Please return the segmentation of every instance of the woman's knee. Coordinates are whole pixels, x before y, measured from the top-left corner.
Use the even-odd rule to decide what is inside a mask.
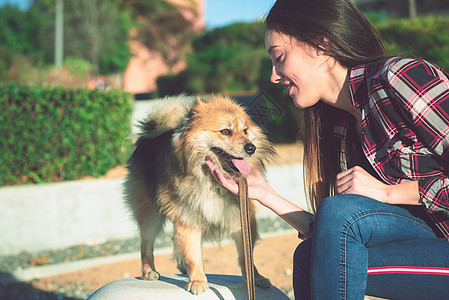
[[[340,195],[329,197],[321,201],[318,207],[316,217],[316,226],[322,226],[324,225],[333,228],[340,225],[343,225],[355,215],[367,209],[369,209],[377,205],[383,203],[364,196],[352,194]]]

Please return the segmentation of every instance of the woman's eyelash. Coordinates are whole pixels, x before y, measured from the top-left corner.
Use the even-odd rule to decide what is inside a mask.
[[[280,62],[281,58],[282,58],[283,54],[279,55],[276,59],[275,62],[278,62],[276,63]]]

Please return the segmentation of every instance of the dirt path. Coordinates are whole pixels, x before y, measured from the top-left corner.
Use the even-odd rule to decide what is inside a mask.
[[[291,295],[290,291],[292,288],[292,256],[295,249],[300,241],[295,232],[261,238],[254,251],[255,263],[261,274],[270,279],[273,284],[286,293]],[[75,272],[67,273],[31,281],[32,286],[37,289],[50,292],[54,290],[54,282],[68,286],[82,285],[85,290],[93,291],[110,282],[121,279],[140,276],[140,259],[133,259],[85,269]],[[208,247],[203,250],[204,265],[206,273],[215,274],[240,275],[240,270],[237,263],[237,253],[233,243],[228,243],[220,246]],[[155,256],[155,263],[160,274],[177,274],[180,272],[176,269],[176,265],[170,258],[170,254],[164,254]]]

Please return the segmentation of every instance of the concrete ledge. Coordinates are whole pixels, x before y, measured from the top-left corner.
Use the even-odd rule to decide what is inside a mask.
[[[126,238],[135,236],[136,232],[135,226],[129,218],[128,212],[122,201],[122,189],[121,184],[124,179],[112,179],[110,180],[76,181],[59,183],[4,187],[0,188],[0,228],[4,228],[0,237],[0,255],[13,255],[25,251],[35,251],[67,247],[79,244],[90,244],[99,243],[112,238]]]
[[[153,300],[162,299],[182,299],[186,300],[190,299],[199,300],[205,299],[212,300],[248,299],[247,287],[245,282],[241,276],[223,275],[218,275],[208,274],[209,290],[198,296],[193,295],[185,290],[188,280],[187,275],[173,275],[161,276],[161,279],[156,281],[144,281],[139,278],[135,278],[116,281],[108,284],[98,290],[87,299],[89,300],[106,300],[149,299]],[[281,291],[273,286],[268,289],[263,289],[256,287],[256,299],[261,300],[288,300],[289,298]]]
[[[94,244],[103,242],[109,239],[122,239],[135,237],[137,233],[136,227],[129,214],[122,197],[122,186],[123,178],[85,181],[75,181],[59,183],[17,186],[0,188],[0,228],[4,228],[0,237],[0,255],[14,255],[24,251],[30,252],[43,250],[63,248],[80,244]],[[271,166],[267,168],[267,178],[271,185],[286,198],[295,202],[305,209],[301,164],[293,165]],[[258,217],[278,218],[275,214],[265,208],[261,208],[258,213]]]

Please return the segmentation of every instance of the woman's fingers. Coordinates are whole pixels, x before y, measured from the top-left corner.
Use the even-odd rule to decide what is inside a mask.
[[[221,171],[222,170],[217,169],[211,160],[206,160],[206,163],[211,171],[212,174],[216,181],[218,182],[233,193],[238,195],[238,185],[235,181],[234,179],[225,177]]]

